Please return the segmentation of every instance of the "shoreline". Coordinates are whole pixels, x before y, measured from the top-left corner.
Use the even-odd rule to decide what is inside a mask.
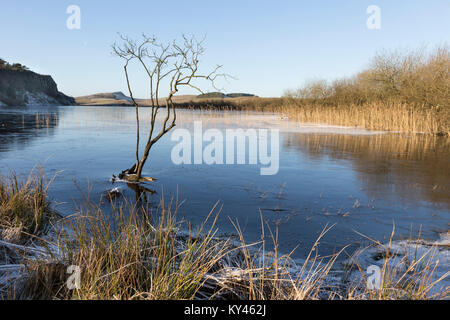
[[[238,111],[258,112],[279,114],[295,122],[310,123],[362,128],[369,130],[406,133],[419,133],[434,136],[450,136],[450,116],[448,108],[430,108],[418,107],[397,101],[387,101],[367,103],[361,105],[353,104],[338,105],[322,101],[309,101],[304,99],[286,98],[234,98],[203,100],[193,100],[178,102],[174,102],[175,108],[181,110]],[[108,103],[93,104],[87,103],[77,103],[72,107],[123,107],[136,108],[130,103],[113,103],[109,100]],[[145,103],[138,108],[148,109],[152,107],[149,103]]]
[[[112,263],[122,255],[124,250],[132,250],[129,241],[139,243],[138,252],[146,251],[146,237],[166,238],[170,242],[163,242],[152,249],[155,253],[139,262],[156,266],[165,261],[188,252],[188,256],[200,249],[200,258],[188,262],[208,266],[199,274],[196,268],[187,270],[189,277],[197,277],[196,289],[183,298],[190,300],[230,299],[247,300],[253,296],[266,299],[271,297],[261,296],[266,288],[272,288],[277,299],[347,299],[351,291],[353,299],[364,300],[378,298],[383,291],[391,292],[387,299],[397,298],[402,299],[406,296],[418,294],[422,300],[428,298],[449,299],[450,282],[448,269],[450,244],[447,231],[440,241],[429,241],[422,239],[397,240],[358,249],[350,258],[338,262],[339,254],[328,257],[309,257],[294,260],[281,252],[264,251],[264,243],[246,244],[238,230],[238,240],[217,238],[214,225],[195,234],[182,231],[179,224],[173,220],[177,213],[163,207],[157,215],[162,217],[158,222],[147,225],[147,218],[137,217],[127,221],[117,210],[113,218],[120,230],[111,229],[110,221],[97,214],[91,217],[90,209],[69,222],[64,219],[52,223],[48,233],[32,237],[22,245],[0,239],[0,251],[11,252],[10,263],[0,265],[0,295],[7,299],[8,292],[16,292],[19,298],[43,298],[34,286],[36,282],[45,279],[50,283],[59,283],[55,292],[47,292],[49,298],[58,292],[66,292],[58,299],[86,299],[95,298],[96,292],[83,292],[83,288],[72,291],[64,289],[67,280],[66,269],[77,263],[71,256],[85,255],[93,250],[100,250],[104,246],[120,246],[111,252],[105,251]],[[372,265],[385,271],[390,283],[378,293],[367,289],[365,270]],[[412,289],[402,289],[403,284],[395,283],[404,277],[402,272],[407,272],[412,281],[443,279],[435,284],[437,293],[430,290],[405,292],[398,296],[399,292]],[[129,268],[132,275],[138,268],[124,262],[114,267],[106,265],[106,269],[100,273],[81,267],[96,282],[112,272],[121,272],[122,268]],[[174,276],[185,258],[181,258],[165,276]],[[435,264],[440,266],[436,273],[421,273]],[[168,257],[160,256],[159,248],[175,252]],[[255,292],[247,292],[249,284],[260,286]],[[108,233],[114,236],[105,242],[100,239]],[[83,231],[86,222],[93,234]],[[416,262],[422,260],[427,263],[411,268]],[[96,260],[87,261],[88,265],[98,266]],[[318,244],[328,230],[324,230],[317,240]],[[130,227],[136,230],[137,234],[127,232]],[[141,211],[123,208],[136,214]],[[134,298],[123,292],[125,299]],[[169,296],[159,297],[165,299],[173,299],[168,292]],[[123,282],[120,286],[126,288],[129,284]],[[124,231],[126,239],[120,241]],[[82,282],[82,285],[88,285],[92,282]],[[139,279],[130,278],[131,283]],[[182,289],[179,294],[187,294]]]
[[[251,111],[266,112],[279,114],[294,121],[301,122],[363,128],[369,130],[410,133],[419,133],[437,136],[450,136],[450,125],[448,121],[449,115],[446,109],[421,108],[395,101],[389,101],[359,105],[348,104],[344,105],[330,105],[324,102],[310,101],[290,98],[235,98],[231,99],[220,99],[204,101],[191,101],[174,103],[177,109],[185,110]],[[84,104],[78,104],[75,106],[92,107],[135,107],[128,104],[109,104],[96,105]],[[149,105],[142,105],[143,109],[152,107]]]

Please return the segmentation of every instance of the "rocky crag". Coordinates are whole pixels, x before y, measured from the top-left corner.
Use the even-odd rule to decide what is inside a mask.
[[[71,105],[75,104],[75,99],[64,94],[58,91],[55,81],[48,75],[41,75],[29,70],[25,67],[4,63],[0,65],[0,105],[15,106],[42,105]]]

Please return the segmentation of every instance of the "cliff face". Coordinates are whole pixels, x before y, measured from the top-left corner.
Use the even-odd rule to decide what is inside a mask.
[[[0,69],[0,105],[18,106],[29,105],[71,105],[75,104],[74,98],[65,95],[57,90],[57,86],[51,76],[37,74],[37,73],[27,70],[17,71],[19,70],[14,70]]]

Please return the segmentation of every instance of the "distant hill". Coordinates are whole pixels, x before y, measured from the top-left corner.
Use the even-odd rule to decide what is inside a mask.
[[[123,93],[119,91],[120,92],[104,93],[99,93],[75,98],[77,104],[80,105],[105,106],[125,106],[133,104],[131,98]],[[177,103],[182,103],[189,102],[195,99],[197,97],[194,95],[181,95],[173,97],[173,101]],[[151,105],[151,101],[148,99],[140,99],[136,98],[136,100],[139,104],[143,106],[147,106]],[[160,99],[160,103],[164,103],[164,97]]]
[[[208,99],[223,98],[221,99],[230,98],[251,97],[256,97],[255,95],[246,93],[235,93],[225,94],[221,92],[210,92],[212,93],[207,93],[198,95],[197,98],[202,99]]]
[[[111,93],[99,93],[76,98],[78,99],[82,99],[80,98],[89,99],[107,99],[120,100],[124,100],[132,103],[131,98],[127,97],[124,93],[120,92],[113,92]]]
[[[100,93],[78,97],[75,98],[76,104],[80,105],[101,106],[129,106],[133,105],[131,98],[119,91],[120,92]],[[221,99],[232,100],[236,98],[249,97],[256,97],[255,95],[244,93],[237,93],[225,94],[218,92],[209,93],[200,95],[184,95],[174,96],[173,99],[174,103],[178,104],[201,103],[205,103],[205,100],[212,99],[210,100]],[[148,99],[135,99],[142,106],[150,106],[152,102]],[[160,104],[164,104],[165,96],[160,99]]]
[[[75,100],[71,97],[65,95],[58,90],[55,82],[50,75],[41,75],[29,70],[28,68],[20,64],[10,64],[0,58],[0,105],[18,106],[35,105],[71,105],[75,104]]]
[[[131,105],[132,103],[131,99],[121,92],[113,92],[111,93],[99,93],[75,98],[76,103],[80,105]]]

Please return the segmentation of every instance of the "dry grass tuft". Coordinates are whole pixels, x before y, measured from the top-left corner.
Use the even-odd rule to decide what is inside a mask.
[[[60,234],[57,245],[61,252],[58,263],[66,268],[71,265],[79,266],[81,270],[81,288],[71,291],[65,290],[66,284],[56,281],[48,281],[51,290],[47,297],[84,300],[101,299],[194,299],[201,287],[205,274],[211,270],[224,253],[227,243],[215,241],[213,229],[215,222],[215,218],[210,229],[203,233],[208,219],[195,236],[180,237],[177,233],[176,211],[174,212],[162,202],[157,213],[138,207],[116,208],[113,217],[107,217],[97,208],[90,206],[79,213]],[[39,279],[47,277],[40,271],[31,274],[24,295],[30,298],[40,298],[42,286],[36,284],[36,274]],[[55,273],[59,281],[59,273]]]
[[[0,175],[0,238],[10,242],[19,243],[26,241],[30,235],[38,236],[43,234],[48,229],[50,220],[52,213],[47,197],[47,191],[51,182],[46,182],[42,172],[37,175],[32,172],[25,182],[21,182],[14,172],[8,177],[4,177]]]

